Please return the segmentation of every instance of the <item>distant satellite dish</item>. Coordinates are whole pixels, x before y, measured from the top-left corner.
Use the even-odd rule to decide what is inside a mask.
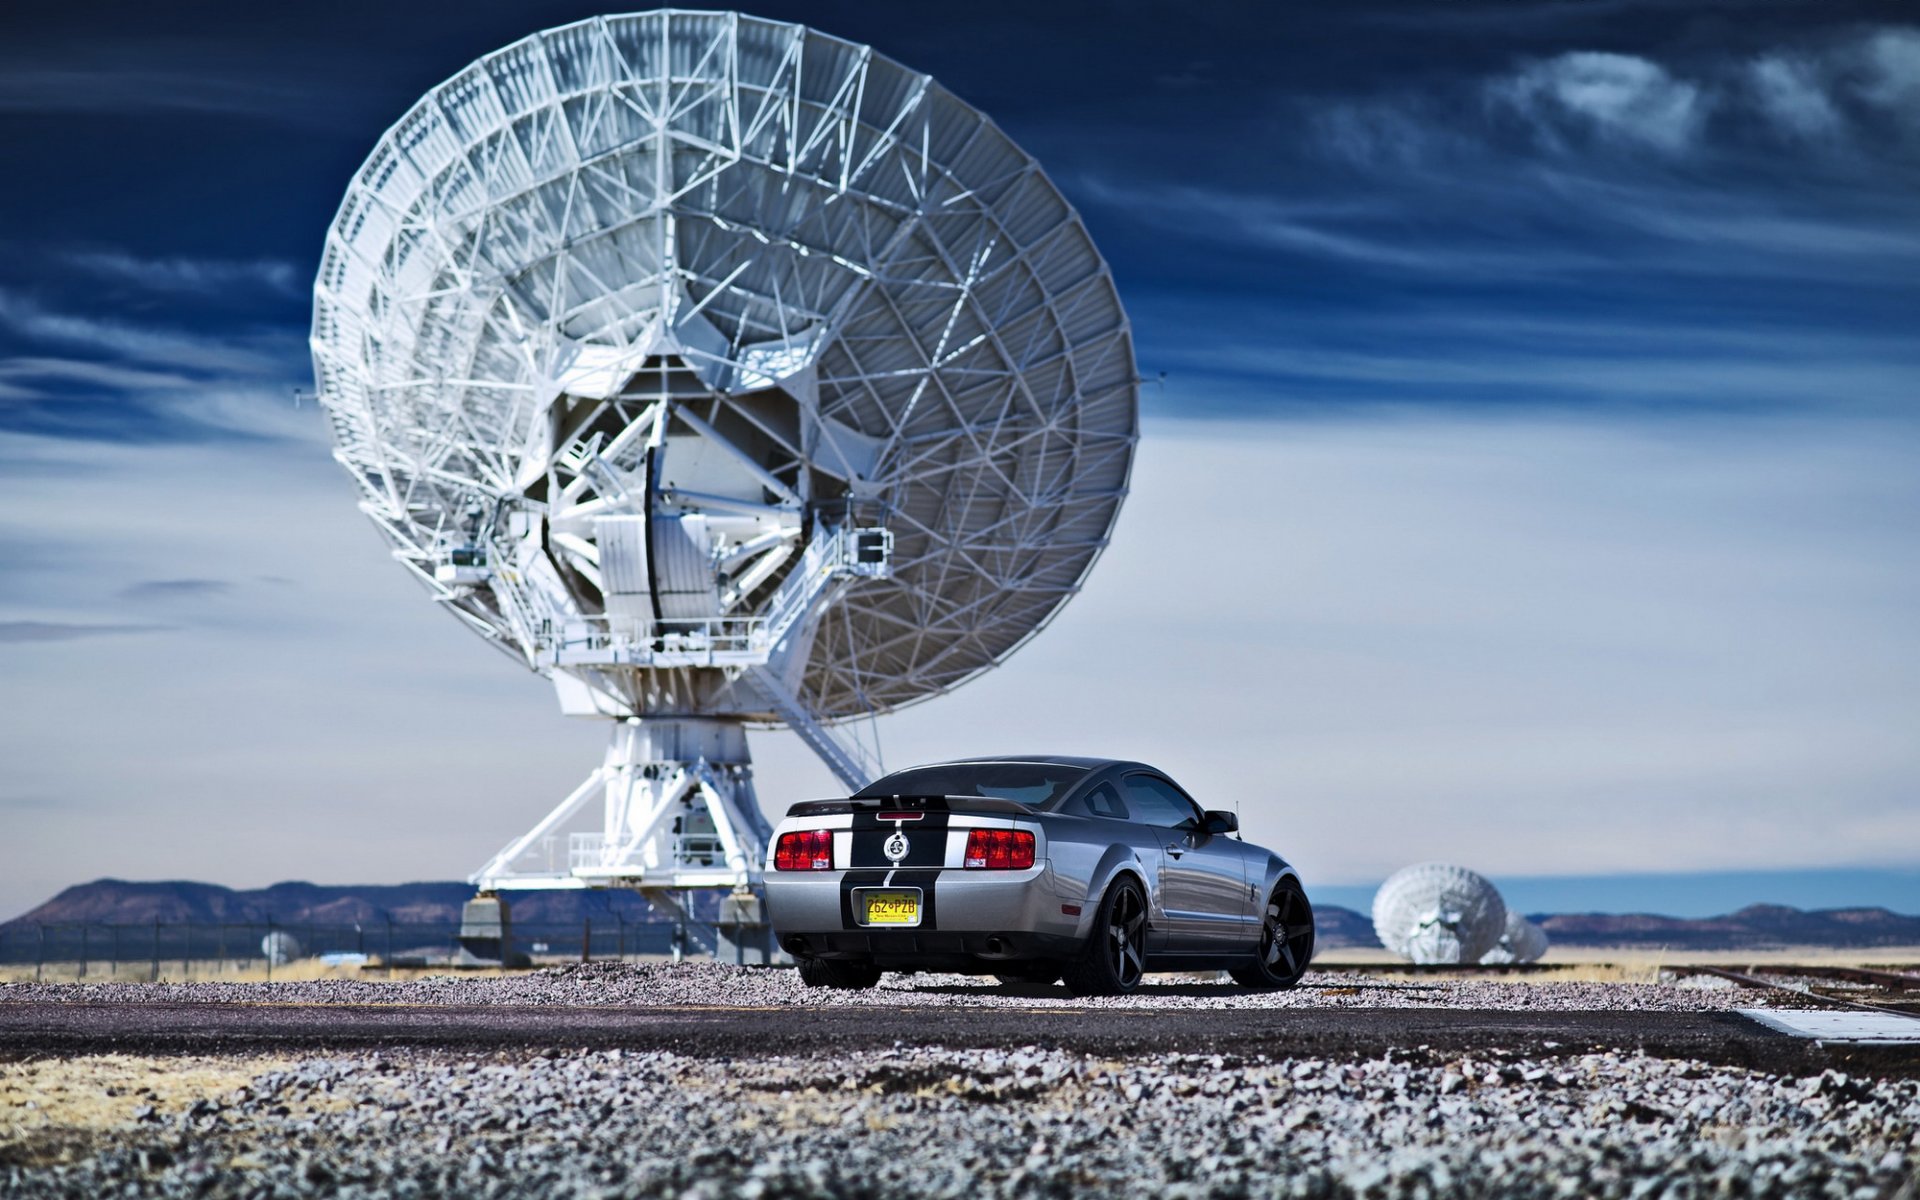
[[[1410,866],[1390,876],[1375,895],[1372,912],[1376,934],[1387,949],[1417,964],[1475,963],[1497,946],[1506,930],[1506,906],[1493,884],[1480,875],[1459,866],[1435,862]]]
[[[1487,964],[1527,963],[1536,961],[1542,957],[1548,948],[1549,940],[1543,928],[1514,912],[1508,910],[1505,931],[1493,949],[1484,954],[1480,961]]]
[[[283,966],[302,956],[303,949],[297,940],[290,933],[275,931],[267,934],[261,941],[261,952],[273,966]]]

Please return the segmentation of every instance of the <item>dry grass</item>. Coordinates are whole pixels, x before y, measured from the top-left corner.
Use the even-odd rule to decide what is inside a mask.
[[[154,979],[152,963],[121,962],[115,970],[106,962],[89,962],[83,976],[78,962],[47,962],[39,969],[38,978],[47,983],[149,982]],[[181,962],[161,962],[157,981],[174,983],[209,981],[236,982],[265,982],[270,975],[259,961],[238,963],[192,962],[189,971],[183,972]],[[303,960],[271,970],[271,978],[276,981],[301,981],[325,979],[379,978],[382,972],[363,975],[358,967],[328,967],[314,960]],[[32,982],[37,978],[34,965],[9,964],[0,968],[0,982]]]
[[[59,1161],[84,1152],[93,1137],[128,1127],[145,1117],[168,1116],[189,1108],[196,1100],[224,1096],[287,1060],[267,1057],[153,1057],[101,1055],[0,1063],[0,1161]]]

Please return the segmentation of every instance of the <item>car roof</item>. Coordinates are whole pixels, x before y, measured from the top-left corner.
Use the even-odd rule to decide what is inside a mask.
[[[1091,771],[1114,767],[1139,768],[1159,772],[1145,764],[1127,760],[1093,757],[1057,755],[1006,755],[1002,756],[980,756],[930,763],[902,770],[955,766],[998,764],[1021,764],[1077,767]]]

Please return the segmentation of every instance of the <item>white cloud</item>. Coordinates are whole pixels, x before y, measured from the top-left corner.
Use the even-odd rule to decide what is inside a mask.
[[[249,376],[273,373],[284,369],[286,359],[267,347],[262,337],[209,335],[157,326],[57,312],[16,293],[0,290],[0,324],[28,337],[59,344],[84,347],[150,366],[178,368],[227,376]]]
[[[1564,143],[1571,129],[1593,133],[1608,141],[1676,155],[1692,148],[1699,138],[1713,100],[1699,85],[1676,77],[1660,64],[1638,56],[1579,50],[1530,64],[1510,77],[1491,83],[1488,96],[1525,117],[1549,142]]]
[[[269,330],[216,334],[52,311],[25,297],[0,289],[0,327],[32,341],[65,348],[70,354],[28,354],[0,360],[0,400],[58,406],[67,393],[60,385],[79,385],[117,394],[126,401],[181,425],[250,435],[314,439],[315,425],[294,412],[292,389],[310,378],[305,347],[297,336]]]
[[[21,395],[43,398],[50,394],[46,390],[23,387],[21,383],[74,383],[110,389],[173,389],[191,386],[193,379],[177,371],[157,370],[102,361],[51,356],[17,356],[0,360],[0,380],[21,388]]]
[[[1912,142],[1915,118],[1920,116],[1920,30],[1895,25],[1862,30],[1827,44],[1770,53],[1750,62],[1744,75],[1745,90],[1759,115],[1788,139],[1836,151],[1883,148],[1885,131]],[[1884,132],[1877,137],[1869,130],[1878,118]]]
[[[1861,89],[1864,99],[1909,120],[1920,117],[1920,29],[1901,27],[1887,27],[1874,31],[1862,39],[1857,52],[1865,71]]]
[[[84,251],[68,254],[68,261],[84,270],[108,278],[128,282],[153,291],[207,295],[245,291],[267,290],[292,297],[304,291],[301,279],[291,264],[269,260],[236,261],[186,258],[145,258],[117,251]]]
[[[1829,95],[1818,68],[1804,59],[1775,54],[1756,59],[1748,68],[1748,81],[1760,110],[1774,125],[1795,138],[1811,142],[1832,138],[1842,133],[1846,124],[1842,114]]]

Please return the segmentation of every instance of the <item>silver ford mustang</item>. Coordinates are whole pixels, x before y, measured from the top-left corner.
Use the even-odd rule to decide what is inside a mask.
[[[1315,941],[1311,908],[1295,870],[1276,854],[1238,839],[1234,813],[1204,810],[1164,774],[1139,762],[1028,755],[960,761],[896,771],[846,799],[796,803],[774,832],[767,862],[767,903],[776,934],[810,986],[871,988],[886,969],[992,973],[1008,984],[1064,982],[1076,995],[1122,994],[1134,990],[1148,971],[1224,970],[1251,989],[1288,988],[1299,982]]]

